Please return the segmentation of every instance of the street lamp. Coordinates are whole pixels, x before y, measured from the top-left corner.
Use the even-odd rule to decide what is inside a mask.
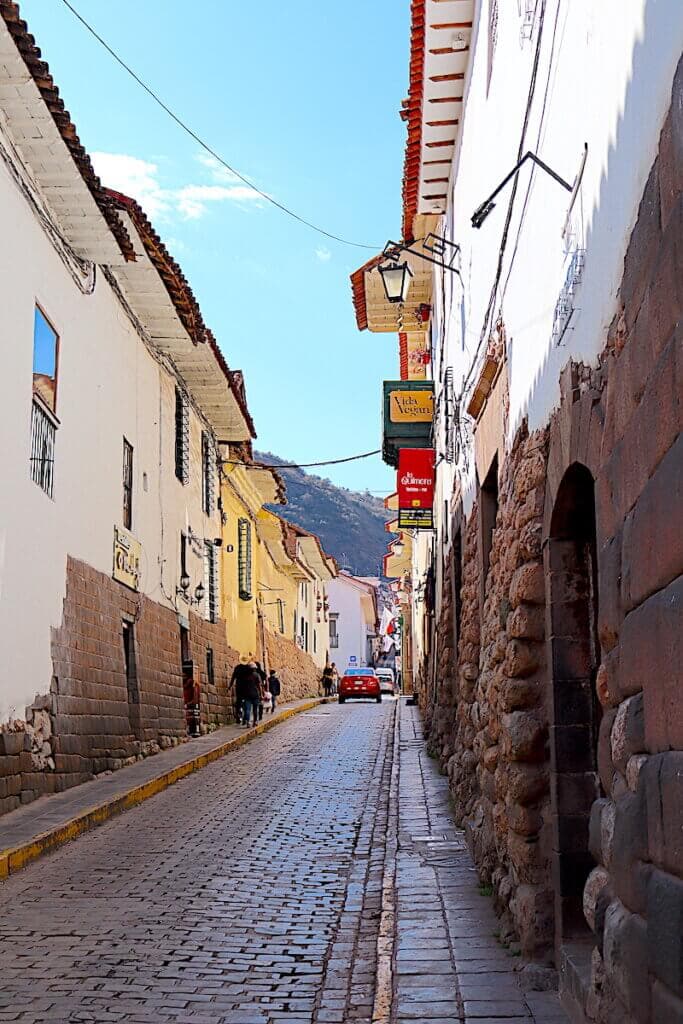
[[[407,262],[400,264],[392,262],[388,264],[380,265],[378,269],[381,275],[387,300],[391,303],[405,303],[413,274]]]
[[[399,557],[403,554],[405,547],[403,541],[399,540],[394,543],[393,547],[393,551],[396,556]]]
[[[203,583],[200,581],[195,589],[194,595],[196,603],[200,604],[203,599],[205,595],[205,589]]]

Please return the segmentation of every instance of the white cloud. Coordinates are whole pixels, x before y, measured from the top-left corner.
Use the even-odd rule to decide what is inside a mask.
[[[129,155],[99,152],[91,153],[93,165],[104,186],[121,192],[136,199],[151,218],[162,217],[168,213],[169,195],[162,189],[158,179],[158,165]]]
[[[322,263],[326,263],[330,261],[332,254],[330,250],[325,247],[321,246],[315,249],[315,255],[318,261]]]
[[[196,219],[205,214],[207,203],[228,201],[235,202],[253,202],[262,198],[249,187],[242,185],[227,186],[217,185],[186,185],[174,193],[178,208],[182,215],[187,219]]]
[[[103,184],[137,200],[151,219],[168,220],[178,213],[184,220],[197,220],[206,213],[209,204],[227,202],[260,206],[262,202],[262,197],[221,166],[213,157],[201,153],[197,159],[210,174],[214,181],[220,180],[220,184],[191,183],[175,188],[164,188],[160,182],[158,165],[129,155],[98,152],[92,154],[93,165]]]

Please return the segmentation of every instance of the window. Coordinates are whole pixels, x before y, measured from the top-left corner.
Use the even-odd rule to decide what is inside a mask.
[[[249,520],[241,517],[238,521],[238,583],[239,597],[243,600],[252,600],[252,549],[251,526]]]
[[[36,305],[34,319],[33,387],[33,394],[54,414],[56,410],[57,367],[58,361],[59,339],[57,334],[39,307]]]
[[[212,648],[208,647],[206,651],[206,676],[208,685],[213,686],[215,685],[214,663],[214,653]]]
[[[308,652],[309,646],[309,631],[308,622],[304,622],[303,636],[304,638],[304,650]]]
[[[187,396],[177,387],[175,393],[175,475],[185,486],[189,481],[189,404]]]
[[[454,537],[451,558],[451,570],[453,621],[453,644],[454,658],[457,665],[462,607],[462,535],[459,528]]]
[[[485,587],[490,565],[490,558],[493,541],[493,533],[495,528],[498,509],[498,459],[496,455],[493,461],[484,482],[480,488],[480,554],[481,576],[481,603],[482,609],[485,596]]]
[[[129,713],[129,718],[134,733],[137,738],[141,738],[140,699],[140,694],[136,663],[135,642],[135,627],[132,621],[125,619],[122,622],[122,641]]]
[[[30,477],[49,497],[53,496],[55,442],[58,422],[55,416],[59,337],[37,305],[34,316],[34,342],[32,388],[33,398],[31,420],[30,451]]]
[[[317,631],[315,628],[313,631],[313,652],[316,653],[317,651]]]
[[[205,618],[211,622],[217,622],[218,604],[218,569],[217,550],[214,544],[210,541],[204,541],[205,596]]]
[[[283,634],[285,633],[284,614],[284,601],[278,597],[277,602],[277,609],[278,627],[279,631]]]
[[[339,644],[338,623],[338,614],[332,613],[329,620],[329,634],[330,648],[338,648]]]
[[[181,579],[189,576],[187,569],[187,537],[185,533],[181,533],[180,538],[180,575]]]
[[[215,486],[216,464],[215,454],[212,442],[209,434],[203,431],[202,434],[202,505],[204,512],[208,515],[213,514],[216,505],[215,498]]]
[[[133,484],[133,447],[124,437],[123,442],[123,525],[128,530],[132,529],[132,506]]]

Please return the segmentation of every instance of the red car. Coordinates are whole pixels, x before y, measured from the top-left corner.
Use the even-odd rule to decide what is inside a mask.
[[[339,683],[338,700],[341,705],[348,699],[354,699],[358,698],[373,699],[380,704],[382,699],[380,682],[373,668],[347,669]]]

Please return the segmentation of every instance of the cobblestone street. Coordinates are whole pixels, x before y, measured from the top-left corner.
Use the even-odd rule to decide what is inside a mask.
[[[553,995],[522,996],[510,958],[494,939],[495,919],[488,900],[478,894],[475,873],[449,813],[446,785],[424,753],[416,710],[403,706],[396,730],[397,702],[320,707],[287,722],[145,803],[6,880],[0,887],[0,1021],[127,1022],[186,1022],[194,1024],[302,1024],[355,1021],[377,1021],[487,1022],[524,1018],[548,1024],[563,1020]]]

